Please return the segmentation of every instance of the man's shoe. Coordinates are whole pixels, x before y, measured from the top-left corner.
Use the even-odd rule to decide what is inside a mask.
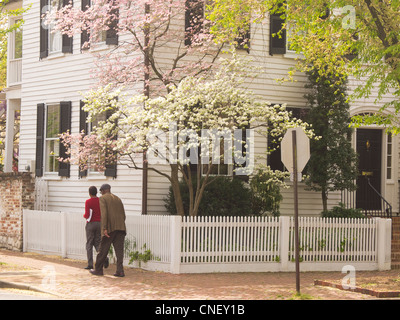
[[[109,264],[109,258],[107,257],[104,263],[104,268],[108,268]]]
[[[93,275],[99,276],[103,276],[103,272],[101,271],[97,271],[93,269],[92,268],[89,272]]]
[[[121,273],[115,273],[114,276],[117,277],[124,277],[125,275],[123,272]]]
[[[94,266],[88,266],[83,269],[85,269],[89,270],[94,268],[92,267]]]

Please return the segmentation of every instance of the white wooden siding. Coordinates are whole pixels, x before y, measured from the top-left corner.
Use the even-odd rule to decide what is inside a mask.
[[[39,29],[40,5],[39,1],[27,0],[23,2],[24,6],[32,5],[31,9],[24,15],[23,52],[23,79],[21,103],[21,109],[20,168],[22,172],[31,160],[35,160],[36,146],[36,111],[38,103],[57,103],[61,101],[72,101],[72,116],[71,133],[79,133],[79,111],[81,96],[79,92],[85,92],[89,90],[95,81],[90,76],[93,65],[91,53],[80,51],[80,35],[75,35],[73,39],[73,54],[62,54],[57,57],[50,56],[40,61],[39,56]],[[104,183],[109,183],[112,187],[112,192],[120,196],[123,201],[128,215],[139,215],[141,211],[141,203],[142,193],[141,188],[142,172],[118,165],[117,179],[113,180],[102,175],[98,176],[79,179],[77,166],[71,166],[71,177],[67,179],[62,178],[47,179],[48,189],[48,210],[55,211],[83,212],[85,200],[89,197],[88,192],[89,186],[94,185],[98,188]],[[75,1],[75,6],[80,6],[80,1]]]
[[[31,9],[24,15],[25,24],[23,30],[23,64],[21,100],[20,170],[24,171],[26,165],[31,165],[30,161],[35,159],[36,141],[36,107],[38,103],[55,103],[63,100],[72,101],[72,133],[77,133],[79,129],[79,102],[81,98],[80,93],[89,90],[94,81],[90,77],[93,57],[87,52],[80,53],[80,35],[74,36],[73,53],[39,60],[39,27],[40,5],[38,0],[23,0],[23,6],[32,5]],[[296,74],[294,82],[277,83],[275,79],[287,77],[288,68],[295,66],[295,60],[289,55],[269,55],[269,22],[251,27],[252,34],[250,54],[254,65],[261,66],[261,71],[254,80],[249,78],[248,87],[271,103],[285,103],[290,107],[301,107],[305,105],[304,97],[306,78],[303,74]],[[91,185],[99,186],[106,181],[112,185],[112,191],[121,197],[127,208],[127,214],[141,214],[141,198],[142,172],[129,169],[119,166],[117,179],[93,178],[78,179],[77,167],[72,166],[70,179],[48,180],[49,193],[48,210],[80,211],[87,196],[87,188]],[[148,214],[166,214],[163,199],[168,191],[169,181],[149,171]],[[320,193],[305,191],[301,184],[299,192],[300,202],[300,214],[315,215],[320,213],[322,207]],[[368,98],[358,100],[352,104],[352,111],[364,109],[377,110],[381,105],[374,105],[376,91]],[[284,199],[281,205],[281,214],[290,216],[293,210],[292,189],[283,190]],[[158,49],[164,64],[170,62],[172,44]],[[391,191],[393,204],[398,202],[397,167],[392,174],[396,174],[393,186],[386,189]],[[256,136],[258,143],[255,150],[257,154],[263,154],[267,142]],[[331,193],[328,206],[334,206],[340,199],[339,193]],[[176,22],[173,27],[184,30],[184,19]],[[80,1],[74,1],[74,6],[80,7]],[[238,54],[248,56],[247,52],[243,50]],[[354,89],[354,81],[350,81],[349,87]],[[398,146],[399,141],[395,140],[394,146]],[[384,102],[390,101],[389,94]],[[398,154],[398,148],[392,150]],[[396,163],[400,165],[398,157]]]

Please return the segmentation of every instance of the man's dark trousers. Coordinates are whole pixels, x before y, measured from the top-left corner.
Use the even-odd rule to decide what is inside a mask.
[[[102,273],[103,271],[103,266],[108,254],[111,244],[113,245],[115,253],[117,260],[117,265],[116,274],[123,274],[124,272],[123,268],[124,248],[124,243],[126,232],[121,230],[117,230],[110,233],[108,238],[103,235],[101,239],[99,253],[97,254],[95,266],[95,272]]]

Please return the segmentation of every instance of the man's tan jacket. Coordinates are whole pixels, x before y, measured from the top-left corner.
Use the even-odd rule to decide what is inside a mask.
[[[107,230],[108,235],[109,234],[114,231],[120,230],[126,232],[125,218],[126,218],[123,204],[119,197],[111,193],[106,193],[99,198],[100,202],[101,218],[101,232],[103,236],[105,230]]]

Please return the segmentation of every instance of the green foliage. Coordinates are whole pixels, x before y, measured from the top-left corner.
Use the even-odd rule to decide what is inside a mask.
[[[346,83],[337,81],[337,76],[333,74],[328,76],[322,75],[315,69],[307,73],[309,82],[304,86],[310,91],[305,96],[309,110],[306,120],[312,126],[315,134],[321,138],[310,141],[311,152],[310,159],[306,167],[308,178],[305,183],[311,190],[320,191],[322,195],[323,209],[327,210],[327,199],[329,191],[344,190],[355,190],[356,187],[354,183],[358,175],[358,167],[357,169],[358,158],[356,153],[351,144],[352,129],[350,126],[350,116],[349,111],[350,107],[347,102]]]
[[[131,264],[135,261],[138,261],[139,265],[139,267],[141,266],[141,262],[143,262],[145,263],[154,258],[152,253],[150,249],[147,249],[147,245],[145,243],[140,249],[140,250],[131,251],[129,254],[130,260],[129,259],[129,264]],[[136,249],[136,241],[133,245],[133,249]]]
[[[206,186],[204,193],[199,206],[198,216],[244,216],[254,214],[258,214],[258,212],[253,212],[252,205],[252,197],[251,190],[245,182],[237,178],[225,177],[216,177],[210,184]],[[188,215],[189,211],[189,191],[185,181],[180,181],[179,185],[181,192],[184,208],[185,215]],[[174,196],[171,186],[168,195],[164,200],[166,209],[170,214],[175,215],[177,214]],[[194,191],[196,192],[196,178],[193,182]]]
[[[400,123],[398,115],[400,108],[400,43],[399,39],[400,29],[400,1],[350,0],[312,0],[214,0],[211,13],[207,16],[213,23],[211,30],[217,41],[234,40],[239,31],[248,25],[249,15],[253,23],[268,17],[269,13],[280,14],[282,18],[287,18],[283,28],[291,31],[286,33],[290,48],[303,56],[297,60],[297,65],[288,72],[289,79],[293,79],[294,71],[300,71],[304,72],[316,66],[321,75],[333,74],[337,73],[345,78],[351,75],[356,79],[363,79],[356,82],[354,90],[350,98],[354,100],[376,96],[376,102],[381,101],[382,108],[370,115],[357,117],[354,121],[356,125],[365,125],[372,121],[384,125],[394,133],[400,132]],[[382,99],[390,93],[393,93],[393,99]],[[397,113],[387,112],[389,107],[393,108]]]
[[[250,187],[252,191],[252,200],[253,212],[258,212],[262,214],[269,213],[274,216],[279,216],[280,214],[279,210],[280,206],[280,203],[283,198],[281,194],[281,184],[279,180],[276,180],[275,175],[268,171],[258,170],[252,178],[250,182]]]
[[[339,206],[336,206],[329,210],[323,211],[321,214],[322,217],[329,218],[365,218],[365,215],[363,214],[361,209],[347,208],[346,209],[344,203],[339,203]]]

